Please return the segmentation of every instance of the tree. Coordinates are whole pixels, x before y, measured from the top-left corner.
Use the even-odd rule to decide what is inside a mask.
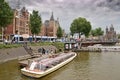
[[[30,14],[30,28],[32,35],[36,35],[40,33],[41,29],[42,21],[41,20],[41,16],[38,15],[38,11],[33,10],[32,14]]]
[[[4,30],[11,22],[12,24],[13,18],[13,11],[8,4],[8,3],[3,0],[0,0],[0,27],[2,30],[2,34],[4,37]]]
[[[90,31],[91,31],[91,26],[90,22],[85,19],[85,18],[80,17],[78,18],[73,20],[73,21],[70,28],[71,32],[71,34],[78,33],[80,34],[78,35],[85,34],[83,35],[88,36]],[[79,37],[80,37],[80,36],[79,35]]]
[[[120,39],[120,34],[118,34],[118,39]]]
[[[93,36],[97,36],[96,31],[97,30],[91,30],[91,35]]]
[[[94,30],[91,30],[91,34],[94,36],[98,36],[103,35],[104,31],[101,31],[103,30],[99,27]]]
[[[56,34],[58,38],[61,38],[63,35],[62,28],[59,26],[57,30],[57,33]]]

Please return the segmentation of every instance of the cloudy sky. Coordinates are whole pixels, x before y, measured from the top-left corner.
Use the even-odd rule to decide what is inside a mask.
[[[117,33],[120,33],[120,0],[20,0],[21,6],[25,6],[28,10],[28,11],[32,12],[32,10],[38,10],[40,12],[42,19],[43,23],[46,20],[50,19],[51,14],[52,10],[54,14],[54,17],[56,20],[58,16],[59,20],[59,21],[62,28],[65,29],[66,32],[70,32],[70,30],[69,29],[72,22],[75,18],[82,17],[86,18],[87,20],[91,22],[92,28],[94,29],[98,27],[101,27],[104,31],[106,27],[106,26],[110,27],[112,23]],[[17,0],[5,0],[8,2],[12,8],[15,8],[16,4],[19,1]]]

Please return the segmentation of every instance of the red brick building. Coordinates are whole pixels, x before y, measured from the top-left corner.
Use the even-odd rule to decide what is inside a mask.
[[[29,19],[30,15],[29,17],[29,12],[27,11],[25,7],[24,7],[19,11],[19,13],[17,9],[14,10],[14,14],[13,23],[7,26],[5,30],[5,37],[8,39],[12,39],[11,35],[15,35],[16,34],[20,35],[25,34],[29,34],[31,36],[32,35],[29,28],[29,24],[30,18]],[[56,20],[54,19],[53,12],[50,18],[50,20],[46,20],[42,25],[41,28],[41,32],[37,35],[40,36],[45,36],[58,37],[56,35],[58,27],[59,25],[60,27],[58,19]]]
[[[60,27],[58,19],[56,20],[54,20],[53,12],[50,18],[50,20],[47,20],[42,24],[41,29],[41,33],[38,35],[45,36],[49,36],[58,37],[56,35],[58,27],[59,25]]]
[[[14,10],[14,14],[13,21],[11,24],[6,27],[5,31],[5,35],[7,39],[8,39],[12,38],[9,36],[17,34],[21,35],[24,34],[30,34],[29,25],[29,14],[28,10],[24,7],[21,9],[20,9],[19,13],[17,9]]]

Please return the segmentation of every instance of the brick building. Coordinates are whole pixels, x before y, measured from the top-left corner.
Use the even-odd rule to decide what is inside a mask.
[[[117,40],[116,31],[115,32],[114,28],[112,24],[109,29],[107,26],[106,28],[105,41],[113,41]]]
[[[29,29],[29,14],[28,10],[24,7],[22,9],[21,8],[19,12],[17,9],[14,9],[14,13],[13,22],[9,25],[6,27],[5,32],[4,32],[7,39],[9,39],[11,35],[20,34],[18,35],[26,34],[30,34]]]
[[[54,20],[53,12],[50,18],[50,20],[44,20],[46,21],[42,24],[41,29],[41,33],[39,35],[43,36],[47,36],[58,37],[56,35],[59,24],[58,18],[57,20]]]
[[[8,25],[5,30],[5,37],[9,40],[10,39],[11,41],[12,37],[11,35],[15,35],[16,34],[20,35],[25,34],[29,34],[31,36],[32,35],[30,31],[29,26],[30,18],[29,13],[25,7],[24,7],[18,11],[18,9],[14,9],[14,16],[12,24]],[[58,37],[56,35],[58,27],[59,25],[60,27],[58,19],[56,20],[54,19],[53,12],[50,18],[50,20],[44,20],[46,21],[42,24],[41,28],[41,32],[37,35],[40,36],[45,36],[54,37]]]

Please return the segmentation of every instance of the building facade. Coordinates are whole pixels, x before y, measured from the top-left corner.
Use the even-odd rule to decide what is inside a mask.
[[[116,30],[115,32],[114,28],[112,24],[109,29],[107,26],[106,28],[105,41],[113,41],[117,40]]]
[[[29,14],[28,10],[24,7],[18,11],[17,9],[14,9],[14,13],[13,22],[9,25],[7,26],[4,33],[5,33],[6,38],[9,38],[11,34],[12,35],[19,34],[17,35],[28,34],[29,35],[30,34],[29,25]]]
[[[8,40],[11,40],[13,36],[14,35],[18,35],[27,34],[31,36],[32,36],[29,26],[30,22],[30,16],[28,10],[24,7],[19,10],[17,9],[14,9],[14,15],[13,22],[9,25],[6,27],[4,34],[5,34],[5,38]],[[49,20],[44,20],[46,21],[42,24],[41,28],[41,32],[36,36],[47,36],[57,38],[57,35],[56,35],[58,27],[60,26],[58,19],[56,20],[54,19],[53,12]]]
[[[50,20],[44,20],[46,21],[42,24],[41,29],[41,31],[39,35],[42,36],[47,36],[58,37],[56,35],[58,27],[60,26],[59,23],[58,19],[56,20],[54,19],[53,12],[50,18]]]

